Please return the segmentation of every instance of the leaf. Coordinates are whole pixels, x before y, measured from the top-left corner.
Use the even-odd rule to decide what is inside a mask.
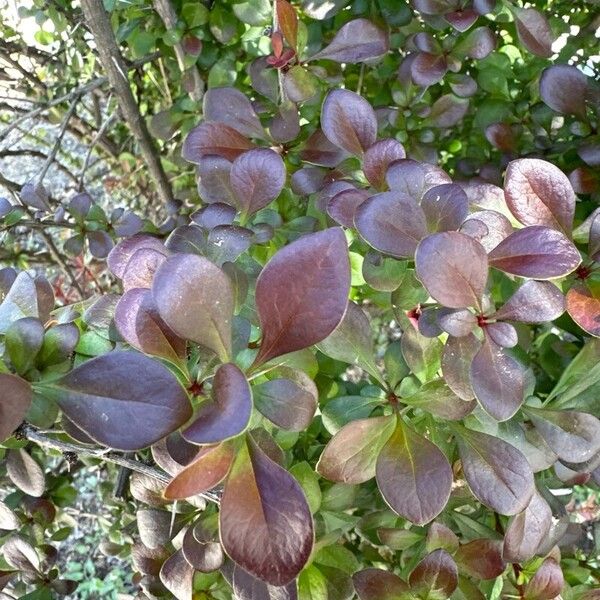
[[[75,324],[71,323],[62,323],[52,327],[45,332],[43,343],[37,358],[37,362],[45,366],[59,364],[65,361],[72,355],[79,340],[79,330]]]
[[[352,154],[360,156],[376,141],[377,131],[377,120],[373,109],[368,101],[353,92],[343,89],[336,89],[329,92],[322,105],[321,120],[321,126],[324,134],[329,141]]]
[[[348,22],[339,29],[330,44],[308,60],[327,59],[342,63],[358,63],[381,56],[387,53],[389,46],[388,35],[367,19],[359,18]]]
[[[434,299],[444,306],[452,308],[463,308],[480,305],[482,296],[486,285],[488,272],[486,251],[479,243],[467,236],[458,232],[444,232],[431,235],[421,241],[416,251],[415,262],[417,276]]]
[[[128,264],[130,260],[137,251],[145,248],[154,250],[167,256],[169,252],[158,238],[145,234],[137,234],[121,241],[113,247],[107,258],[107,263],[108,267],[113,274],[120,279],[123,278]]]
[[[591,458],[600,451],[600,420],[594,416],[588,413],[569,410],[554,410],[535,408],[527,405],[524,410],[548,445],[561,459],[573,463],[581,463]]]
[[[593,336],[600,337],[600,299],[594,296],[587,286],[579,284],[572,287],[568,292],[566,298],[567,311],[576,323],[584,330]]]
[[[484,58],[494,51],[496,44],[496,38],[494,33],[487,26],[482,26],[473,30],[456,45],[453,50],[453,56],[458,57],[467,56],[471,58],[480,60]]]
[[[206,90],[203,99],[203,115],[206,122],[224,124],[238,132],[243,136],[262,139],[266,137],[265,132],[255,111],[246,95],[233,87],[215,87]],[[213,154],[220,154],[218,151]]]
[[[439,339],[435,338],[428,338],[422,335],[412,327],[408,327],[403,333],[401,339],[401,346],[402,354],[408,366],[413,373],[421,382],[426,382],[434,378],[440,367],[440,361],[442,349],[442,345]]]
[[[503,348],[514,348],[518,343],[518,335],[514,326],[508,323],[502,322],[497,322],[493,323],[489,323],[485,325],[485,335],[495,344]]]
[[[4,297],[0,305],[0,334],[5,334],[11,324],[16,320],[28,317],[39,317],[36,287],[34,279],[26,272],[22,271],[16,277],[10,288]]]
[[[237,600],[298,600],[297,584],[295,579],[285,586],[273,586],[255,577],[243,569],[238,565],[234,564],[233,569],[231,584],[233,588],[234,596]],[[310,565],[306,570],[311,569]]]
[[[287,584],[296,577],[309,558],[313,543],[313,525],[310,510],[300,485],[290,474],[265,455],[249,435],[238,453],[227,480],[221,501],[220,516],[220,536],[224,549],[231,558],[248,572],[269,584],[280,586]]]
[[[546,558],[536,572],[532,579],[525,585],[524,596],[524,600],[551,600],[559,596],[565,584],[563,574],[560,565],[552,558]]]
[[[318,80],[316,76],[309,70],[300,65],[295,65],[286,72],[283,77],[283,84],[286,95],[289,100],[295,103],[305,102],[313,98],[319,92]]]
[[[13,432],[22,422],[29,409],[32,399],[32,391],[30,385],[21,378],[9,373],[0,373],[0,442],[2,442],[11,436]]]
[[[95,440],[108,447],[126,451],[136,450],[147,447],[178,428],[191,417],[191,409],[187,394],[169,370],[158,362],[135,352],[112,351],[108,354],[89,360],[52,383],[37,384],[42,394],[55,400],[69,419]]]
[[[412,81],[416,84],[423,87],[428,87],[442,80],[448,69],[448,63],[445,55],[426,52],[419,52],[410,65],[410,70]]]
[[[190,527],[186,532],[182,545],[183,554],[187,561],[194,569],[203,573],[209,573],[218,569],[223,565],[225,558],[221,544],[203,536],[205,532],[204,528],[204,524],[201,520],[195,527]]]
[[[316,129],[307,139],[300,154],[300,158],[306,162],[329,167],[336,167],[348,154],[336,145],[329,141],[321,129]],[[349,183],[346,187],[352,187]]]
[[[402,401],[410,407],[417,407],[434,415],[447,420],[461,420],[471,413],[475,407],[475,401],[465,401],[456,395],[442,379],[435,379],[426,383],[416,392],[408,396],[403,396]]]
[[[150,289],[156,271],[166,259],[166,255],[162,252],[149,248],[141,248],[132,255],[125,268],[122,278],[124,292],[136,288]]]
[[[365,190],[353,189],[346,189],[337,193],[327,201],[327,205],[326,209],[329,216],[334,219],[337,223],[350,229],[354,227],[354,221],[356,212],[359,206],[369,197],[369,193]]]
[[[423,525],[434,519],[445,507],[449,498],[453,479],[452,470],[446,457],[435,444],[418,434],[399,419],[396,428],[381,450],[377,459],[376,468],[377,483],[383,497],[392,510],[409,521],[418,525]]]
[[[373,248],[397,258],[412,258],[419,242],[427,233],[425,216],[420,206],[410,196],[395,190],[383,192],[370,197],[357,208],[355,216],[356,227],[360,234]]]
[[[477,325],[477,317],[470,311],[466,309],[449,309],[441,308],[437,313],[437,323],[442,330],[450,334],[451,336],[460,337],[468,336]]]
[[[504,572],[506,565],[502,557],[502,542],[498,540],[486,539],[476,539],[465,544],[461,544],[455,555],[455,559],[459,567],[460,571],[476,579],[489,580],[498,577]]]
[[[219,366],[215,374],[211,393],[212,399],[201,404],[191,424],[182,431],[185,439],[195,444],[209,444],[218,442],[238,435],[245,430],[249,423],[252,410],[252,397],[249,385],[243,372],[234,363],[227,363]]]
[[[522,366],[486,335],[485,339],[479,350],[473,359],[470,370],[471,383],[475,396],[483,408],[495,419],[499,421],[505,421],[512,417],[518,410],[523,402],[525,393],[525,371]]]
[[[457,230],[468,215],[469,204],[468,197],[461,187],[457,184],[443,184],[429,189],[424,193],[421,203],[421,207],[425,213],[428,229],[433,232],[448,231]]]
[[[472,333],[467,336],[461,337],[449,337],[444,347],[441,362],[442,373],[447,384],[458,396],[464,400],[471,400],[474,396],[474,392],[472,388],[470,376],[470,369],[472,361],[478,351],[480,346],[480,342]]]
[[[459,546],[459,539],[455,533],[446,526],[438,522],[433,522],[428,528],[426,540],[426,550],[429,552],[441,548],[452,554],[458,550]]]
[[[576,115],[579,119],[586,120],[586,106],[585,101],[588,89],[588,77],[575,66],[567,65],[551,65],[542,72],[539,85],[541,99],[549,107],[559,113]]]
[[[255,360],[255,366],[281,355],[308,347],[325,339],[341,321],[346,310],[350,285],[350,267],[345,236],[340,228],[331,228],[315,233],[305,235],[278,251],[262,270],[256,284],[256,304],[262,331],[262,338],[259,352]]]
[[[428,121],[435,127],[442,128],[446,128],[453,127],[463,119],[468,110],[470,101],[466,98],[462,98],[458,97],[453,94],[446,94],[437,99],[431,107],[431,111],[428,117]]]
[[[192,600],[193,592],[193,588],[194,568],[189,564],[185,558],[182,550],[178,550],[168,558],[163,564],[160,570],[160,580],[164,585],[173,595],[177,600]]]
[[[352,421],[343,427],[328,443],[320,457],[316,467],[318,473],[329,480],[349,484],[358,484],[367,481],[376,475],[376,465],[379,453],[394,431],[396,424],[396,416],[383,416]]]
[[[370,250],[364,256],[362,270],[363,277],[369,286],[374,289],[379,291],[392,292],[399,288],[404,278],[407,271],[407,262],[385,257],[376,251]]]
[[[229,442],[223,442],[216,446],[211,446],[202,449],[196,458],[179,472],[166,487],[163,495],[170,500],[178,500],[206,492],[217,486],[227,475],[235,456],[233,445]]]
[[[450,554],[441,548],[426,555],[419,563],[411,573],[409,577],[409,583],[411,588],[411,592],[419,594],[420,597],[429,598],[441,597],[446,598],[450,597],[458,585],[458,570],[455,562]]]
[[[349,300],[346,312],[341,322],[332,333],[318,344],[318,349],[331,358],[351,364],[356,364],[365,370],[381,383],[383,382],[382,376],[375,362],[375,352],[370,320],[362,308]]]
[[[416,202],[420,202],[424,193],[429,189],[437,185],[448,183],[452,183],[451,179],[443,170],[436,166],[409,159],[402,159],[396,161],[390,165],[386,173],[386,181],[391,190],[399,191],[413,198]]]
[[[560,232],[544,226],[530,226],[516,231],[502,241],[489,254],[489,261],[490,265],[507,273],[524,277],[539,279],[549,279],[566,276],[578,267],[581,261],[581,257],[575,246]]]
[[[289,378],[276,378],[253,387],[253,393],[255,406],[260,412],[277,426],[290,431],[303,431],[310,425],[314,416],[317,406],[318,391],[313,381],[304,373],[300,371],[294,371],[290,369],[286,374]]]
[[[277,153],[269,149],[262,148],[250,150],[242,154],[233,162],[230,173],[231,187],[237,198],[237,204],[243,215],[250,215],[265,207],[279,195],[285,182],[286,172],[282,159]]]
[[[542,323],[552,321],[561,316],[565,310],[566,305],[565,298],[557,286],[550,282],[530,280],[523,283],[517,290],[493,316],[494,319],[514,321],[528,323]]]
[[[236,199],[231,188],[230,178],[230,174],[232,163],[228,160],[220,156],[212,155],[205,155],[196,167],[198,187],[198,194],[204,203],[222,203],[233,206],[237,206]],[[195,222],[199,222],[194,218],[195,212],[192,216]],[[229,224],[234,221],[233,219],[225,224]],[[235,210],[233,214],[235,217]]]
[[[115,324],[120,334],[127,343],[134,348],[146,354],[158,356],[179,364],[186,355],[186,342],[175,334],[166,324],[160,316],[150,291],[143,289],[131,289],[122,296],[115,309]]]
[[[40,559],[34,547],[25,539],[17,535],[11,535],[3,544],[3,557],[10,567],[22,571],[26,573],[35,575],[39,574],[40,566]]]
[[[288,44],[295,50],[297,50],[298,40],[298,19],[296,11],[292,5],[286,0],[276,0],[276,11],[278,24]]]
[[[527,460],[523,454],[505,441],[490,435],[460,427],[458,440],[459,452],[465,477],[471,490],[478,500],[499,514],[510,515],[516,514],[524,510],[529,503],[534,492],[534,483],[532,471]]]
[[[358,396],[343,396],[328,401],[321,409],[323,424],[332,435],[337,433],[343,427],[348,423],[354,420],[367,418],[377,406],[383,404],[385,400],[380,397]]]
[[[182,157],[192,163],[200,163],[206,155],[216,155],[231,161],[235,160],[242,153],[253,148],[254,144],[235,129],[222,123],[214,123],[204,122],[190,131],[184,141],[182,152]]]
[[[206,258],[190,254],[177,254],[165,261],[158,270],[153,281],[152,292],[159,314],[168,326],[181,338],[191,340],[215,352],[222,362],[227,362],[231,352],[231,325],[235,303],[233,287],[230,279],[225,273]]]
[[[506,529],[502,554],[505,561],[513,563],[521,563],[533,558],[537,550],[546,540],[552,524],[552,512],[550,507],[541,495],[536,491],[526,509],[522,512],[512,517]]]
[[[532,8],[522,9],[515,6],[510,6],[514,14],[517,32],[520,40],[527,50],[536,55],[541,57],[548,58],[552,56],[552,45],[554,41],[554,37],[547,19],[541,12]]]
[[[402,144],[393,138],[379,140],[368,148],[363,157],[363,171],[365,176],[371,185],[380,191],[386,188],[386,184],[385,175],[390,164],[397,160],[406,158],[406,153]]]
[[[409,591],[409,586],[396,575],[388,571],[374,568],[368,568],[355,573],[352,577],[355,590],[360,600],[396,600]]]
[[[546,161],[538,159],[519,159],[509,163],[505,174],[504,188],[506,201],[511,211],[519,221],[525,225],[543,225],[564,232],[567,236],[571,233],[575,208],[575,194],[567,176],[555,166]]]
[[[23,449],[13,449],[8,452],[6,464],[7,474],[11,481],[21,490],[30,496],[39,497],[43,495],[46,488],[44,474],[38,463]]]

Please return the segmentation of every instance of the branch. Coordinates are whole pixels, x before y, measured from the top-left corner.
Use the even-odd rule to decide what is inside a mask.
[[[103,136],[116,117],[117,113],[112,113],[104,122],[92,140],[87,152],[78,180],[78,191],[82,192],[84,188],[84,180],[85,174],[88,168],[92,152],[95,146]]]
[[[113,451],[104,449],[92,448],[81,444],[77,444],[54,439],[46,434],[40,432],[34,427],[29,424],[25,423],[17,430],[17,435],[36,443],[40,446],[54,449],[63,452],[72,452],[79,456],[86,456],[96,458],[124,467],[133,471],[150,477],[162,483],[167,484],[171,481],[172,477],[163,471],[149,465],[147,465]],[[209,491],[198,495],[207,500],[216,504],[220,504],[220,499],[217,493]]]
[[[136,103],[126,72],[126,67],[114,35],[110,19],[103,5],[101,0],[81,0],[81,5],[87,25],[93,35],[103,68],[107,73],[108,79],[119,101],[120,107],[127,122],[136,139],[145,162],[157,186],[157,191],[166,208],[173,207],[174,199],[172,190],[149,131]]]

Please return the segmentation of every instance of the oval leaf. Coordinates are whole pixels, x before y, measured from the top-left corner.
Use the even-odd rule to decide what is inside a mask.
[[[542,323],[552,321],[561,316],[565,310],[566,305],[565,298],[557,286],[550,282],[530,280],[523,283],[519,288],[493,316],[493,318],[527,323]]]
[[[14,375],[7,373],[0,373],[0,442],[2,442],[12,435],[13,431],[22,423],[31,404],[32,396],[32,391],[29,383]]]

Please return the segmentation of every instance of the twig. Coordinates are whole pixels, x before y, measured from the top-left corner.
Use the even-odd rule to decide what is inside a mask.
[[[277,67],[278,84],[279,94],[279,103],[284,104],[287,99],[284,87],[283,70]],[[276,4],[276,0],[273,0],[273,32],[277,32],[279,29],[279,24],[278,20]]]
[[[106,119],[92,140],[87,152],[79,177],[78,187],[78,191],[82,192],[84,188],[84,179],[94,147],[103,136],[114,120],[117,114],[116,111]]]
[[[171,481],[171,477],[166,473],[152,466],[144,464],[113,451],[107,451],[106,449],[92,448],[83,445],[57,440],[39,432],[36,428],[26,423],[18,429],[18,435],[35,443],[43,447],[51,448],[63,452],[71,452],[81,456],[85,456],[97,458],[129,469],[133,471],[152,478],[162,483],[167,484]],[[213,492],[207,492],[199,495],[208,501],[219,504],[220,500],[217,494]]]

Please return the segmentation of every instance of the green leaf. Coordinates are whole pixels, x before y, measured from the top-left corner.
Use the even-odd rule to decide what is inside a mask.
[[[306,496],[310,509],[313,514],[317,512],[320,508],[322,495],[319,483],[319,478],[311,466],[305,461],[293,465],[290,469],[290,472],[302,487]]]

